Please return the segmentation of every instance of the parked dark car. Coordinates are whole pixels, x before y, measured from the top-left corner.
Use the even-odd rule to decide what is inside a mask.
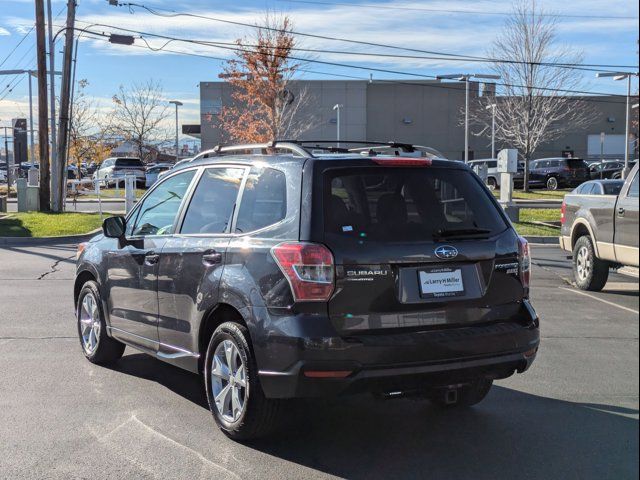
[[[555,190],[566,187],[573,188],[591,179],[588,165],[582,159],[572,158],[548,158],[546,159],[541,159],[530,162],[530,175],[529,182],[530,186],[541,186],[551,190]]]
[[[573,254],[574,274],[576,284],[580,289],[596,291],[601,290],[607,282],[610,268],[623,265],[636,267],[640,265],[638,232],[639,224],[639,179],[638,166],[635,166],[618,194],[592,195],[580,190],[565,196],[561,211],[561,221],[562,225],[560,241],[561,248]]]
[[[622,170],[624,169],[624,162],[616,161],[605,161],[590,165],[590,177],[593,179],[610,179],[615,177],[620,178]]]
[[[624,184],[624,180],[619,180],[607,179],[605,180],[594,180],[586,182],[575,189],[571,194],[580,195],[618,195],[620,192]]]
[[[219,427],[232,438],[247,439],[269,432],[283,411],[282,399],[370,392],[389,397],[415,394],[443,406],[468,406],[483,400],[494,381],[529,369],[539,345],[539,319],[529,300],[530,258],[528,243],[519,237],[489,190],[463,163],[440,160],[351,154],[316,157],[297,143],[279,143],[220,149],[216,154],[177,166],[153,186],[126,217],[110,217],[104,221],[103,233],[79,247],[74,294],[81,347],[89,361],[100,364],[117,361],[127,345],[190,371],[203,373],[210,409]]]

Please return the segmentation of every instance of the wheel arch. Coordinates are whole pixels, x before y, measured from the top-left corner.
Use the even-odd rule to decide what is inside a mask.
[[[198,332],[198,353],[200,354],[198,362],[198,367],[199,371],[203,370],[205,355],[211,337],[218,326],[226,322],[233,322],[241,325],[248,329],[247,323],[243,316],[237,308],[227,303],[219,303],[211,308],[203,315]],[[250,340],[249,347],[252,348]]]
[[[571,245],[572,251],[578,239],[583,236],[590,236],[596,256],[599,256],[598,247],[597,242],[592,229],[591,225],[586,221],[582,219],[578,219],[574,224],[572,228],[571,235]]]
[[[74,283],[73,296],[74,294],[74,306],[77,305],[79,295],[82,288],[85,283],[89,281],[93,281],[98,282],[98,277],[92,272],[88,268],[77,273]]]

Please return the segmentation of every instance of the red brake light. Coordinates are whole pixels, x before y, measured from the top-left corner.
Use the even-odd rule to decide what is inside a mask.
[[[371,159],[376,163],[380,165],[389,166],[432,166],[432,160],[427,158],[409,158],[397,157],[387,158],[375,157]]]
[[[528,241],[524,237],[519,237],[519,255],[520,273],[520,277],[522,284],[525,289],[528,289],[530,285],[531,273],[531,260],[530,249]]]
[[[334,285],[334,263],[333,256],[327,247],[318,244],[299,242],[286,242],[277,245],[271,249],[272,255],[291,286],[295,301],[327,301],[333,293]]]
[[[566,221],[566,201],[563,201],[561,208],[560,219],[561,224],[564,225]]]

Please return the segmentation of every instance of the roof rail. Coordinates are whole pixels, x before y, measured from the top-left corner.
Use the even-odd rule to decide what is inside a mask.
[[[226,146],[218,145],[212,150],[216,155],[220,155],[246,151],[253,151],[260,150],[260,153],[265,155],[274,154],[273,150],[287,150],[291,152],[296,156],[305,157],[313,157],[312,153],[298,144],[290,141],[272,141],[270,142],[264,143],[232,145]]]

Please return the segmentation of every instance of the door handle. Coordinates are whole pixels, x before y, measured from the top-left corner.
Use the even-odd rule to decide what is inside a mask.
[[[621,207],[619,207],[618,210],[618,215],[620,216],[624,216],[626,212],[625,208]]]
[[[145,263],[148,265],[153,265],[157,264],[160,258],[160,255],[156,253],[152,251],[145,254]]]
[[[203,263],[207,264],[208,265],[213,265],[222,263],[222,254],[213,250],[209,250],[205,252],[204,251],[202,258]]]

